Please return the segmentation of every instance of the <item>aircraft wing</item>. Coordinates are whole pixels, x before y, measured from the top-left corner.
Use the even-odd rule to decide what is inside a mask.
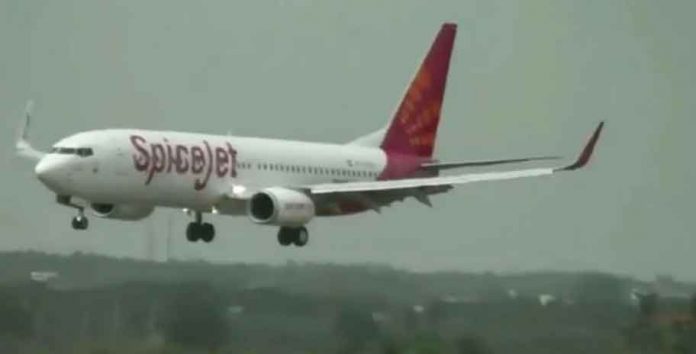
[[[560,159],[560,157],[554,156],[542,156],[540,157],[532,157],[508,159],[488,160],[469,161],[457,162],[429,162],[422,164],[420,168],[424,170],[435,171],[440,171],[450,169],[470,167],[480,167],[504,164],[509,164],[535,161],[550,160],[555,160]]]
[[[376,192],[416,191],[433,187],[443,187],[477,182],[509,180],[513,179],[551,175],[558,172],[571,171],[584,167],[589,161],[602,130],[604,122],[601,122],[592,135],[576,161],[570,165],[554,168],[540,168],[470,174],[424,178],[415,178],[395,180],[360,182],[334,183],[312,185],[307,188],[312,195],[322,195]],[[420,196],[415,194],[416,198]]]

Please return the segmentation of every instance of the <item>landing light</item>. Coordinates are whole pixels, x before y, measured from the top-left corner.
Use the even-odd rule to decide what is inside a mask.
[[[232,193],[235,195],[241,195],[246,191],[246,187],[245,187],[241,185],[234,185],[232,188]]]

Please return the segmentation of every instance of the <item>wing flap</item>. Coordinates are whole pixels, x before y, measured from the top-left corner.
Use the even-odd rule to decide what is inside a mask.
[[[311,193],[316,195],[321,194],[356,192],[385,191],[429,187],[464,184],[478,182],[504,180],[550,175],[554,173],[554,169],[550,168],[544,168],[540,169],[532,169],[512,171],[474,174],[467,174],[463,175],[426,178],[403,179],[399,180],[343,183],[323,184],[315,185],[310,187]]]
[[[543,156],[539,157],[533,157],[509,159],[487,160],[457,162],[429,162],[421,165],[421,170],[438,171],[450,169],[472,167],[480,167],[505,164],[510,164],[528,162],[537,161],[556,160],[561,158],[557,156]]]

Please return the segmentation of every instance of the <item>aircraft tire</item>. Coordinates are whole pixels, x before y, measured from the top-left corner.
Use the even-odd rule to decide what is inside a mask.
[[[88,219],[84,216],[75,216],[72,220],[71,225],[73,229],[78,230],[84,230],[88,228],[89,223]]]
[[[285,227],[281,227],[278,232],[277,238],[280,245],[286,247],[284,246],[288,246],[293,243],[294,236],[292,230],[293,232],[293,229]]]
[[[200,225],[200,236],[199,238],[205,242],[208,243],[212,242],[215,237],[215,230],[214,226],[210,223],[204,223]]]
[[[199,238],[200,231],[200,227],[198,223],[197,223],[192,222],[187,225],[186,232],[186,239],[190,242],[197,242]]]
[[[306,227],[301,227],[293,230],[294,237],[293,240],[294,245],[298,247],[302,247],[306,245],[309,241],[309,235],[307,230]]]

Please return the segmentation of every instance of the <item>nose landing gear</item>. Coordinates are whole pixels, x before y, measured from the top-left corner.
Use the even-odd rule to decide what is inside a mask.
[[[87,217],[84,216],[82,210],[80,210],[80,215],[73,217],[71,224],[72,224],[72,228],[76,230],[86,230],[88,227],[89,223]]]
[[[84,214],[84,207],[78,204],[73,203],[70,196],[58,195],[56,198],[57,203],[73,208],[78,210],[78,215],[74,217],[71,222],[72,228],[76,230],[87,230],[89,223],[88,218]]]
[[[199,239],[207,243],[212,242],[215,236],[215,230],[214,226],[210,223],[202,223],[202,212],[195,212],[195,221],[188,224],[186,231],[186,237],[189,242],[197,242]]]

